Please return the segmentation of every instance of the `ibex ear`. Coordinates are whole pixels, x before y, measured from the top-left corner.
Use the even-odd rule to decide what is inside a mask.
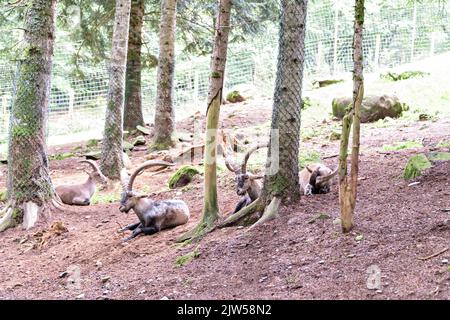
[[[252,174],[248,176],[253,180],[255,180],[264,178],[264,174],[260,174],[256,175],[255,175]]]

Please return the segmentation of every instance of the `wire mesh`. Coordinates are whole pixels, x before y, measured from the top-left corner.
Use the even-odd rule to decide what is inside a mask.
[[[450,50],[450,2],[418,3],[406,6],[400,2],[385,8],[378,0],[366,1],[365,31],[363,47],[365,58],[365,71],[370,72],[411,62]],[[67,73],[67,65],[70,64],[71,52],[56,40],[51,95],[50,99],[48,136],[51,144],[98,137],[102,135],[107,100],[109,79],[106,64],[94,67],[88,66],[83,78],[72,76]],[[305,61],[304,70],[306,77],[337,75],[352,70],[353,1],[328,1],[311,4],[308,10],[305,47]],[[271,96],[275,80],[278,31],[275,25],[263,38],[254,38],[244,43],[230,44],[225,81],[226,92],[238,85],[246,84],[254,86],[262,94]],[[178,120],[188,116],[197,111],[205,111],[208,86],[209,68],[209,57],[198,57],[188,61],[180,61],[175,67],[175,93],[174,98],[175,110]],[[8,133],[14,69],[14,64],[0,61],[0,154],[5,153]],[[144,120],[148,123],[153,122],[156,92],[156,69],[144,69],[142,76],[142,93]]]

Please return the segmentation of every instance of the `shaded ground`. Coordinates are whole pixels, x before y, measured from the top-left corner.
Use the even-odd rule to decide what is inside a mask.
[[[437,163],[416,181],[421,183],[411,186],[402,179],[403,168],[411,154],[435,149],[439,141],[450,141],[450,118],[444,117],[436,121],[402,123],[394,122],[384,126],[363,125],[360,181],[354,231],[348,235],[341,235],[339,224],[333,223],[339,215],[337,184],[330,193],[301,199],[300,203],[282,208],[280,218],[248,232],[241,228],[229,228],[215,231],[197,244],[179,245],[174,243],[175,238],[195,225],[201,216],[203,186],[201,176],[184,189],[168,191],[166,185],[172,170],[153,176],[149,171],[137,178],[136,187],[149,193],[156,192],[154,199],[179,198],[187,202],[191,210],[191,219],[186,225],[151,236],[140,237],[124,246],[120,240],[125,236],[116,232],[119,227],[137,220],[133,213],[126,215],[118,212],[118,203],[102,203],[88,207],[71,208],[71,212],[55,213],[52,219],[62,222],[68,231],[43,239],[36,229],[26,232],[17,227],[0,234],[0,299],[28,298],[33,299],[159,299],[219,299],[226,298],[271,299],[450,299],[450,250],[424,261],[419,259],[450,247],[450,162]],[[271,111],[271,100],[254,100],[243,104],[225,105],[222,111],[222,127],[244,133],[251,142],[264,138]],[[314,128],[317,133],[302,140],[302,152],[313,150],[323,156],[336,155],[339,141],[328,141],[327,134],[340,123],[329,119]],[[86,176],[77,172],[79,158],[51,161],[51,171],[55,184],[72,181],[82,181]],[[221,169],[219,183],[220,208],[223,215],[232,210],[238,198],[234,191],[233,176]],[[384,152],[381,146],[419,138],[424,148]],[[381,271],[381,287],[373,290],[367,289],[368,269],[376,267]],[[195,250],[201,255],[182,266],[177,266],[176,258]],[[145,151],[132,152],[133,167],[144,161]],[[303,130],[313,129],[313,123],[308,121],[308,112],[319,113],[308,109],[304,113]],[[177,124],[180,131],[188,131],[192,124],[192,118]],[[58,153],[73,149],[72,145],[57,149],[52,148],[50,153]],[[334,169],[338,159],[331,157],[323,161]],[[79,269],[81,282],[72,284],[69,280],[74,277]],[[5,177],[6,167],[0,165],[0,171]],[[262,151],[256,162],[265,159]],[[448,151],[449,147],[441,147],[436,150]]]
[[[136,179],[136,188],[147,193],[155,193],[154,199],[178,198],[186,201],[191,211],[191,219],[186,225],[151,236],[140,237],[125,245],[120,242],[124,235],[116,233],[119,227],[137,220],[133,213],[126,215],[119,212],[117,200],[121,191],[102,191],[97,198],[98,204],[87,207],[73,207],[53,215],[53,221],[61,221],[68,230],[59,235],[15,228],[0,234],[0,299],[162,299],[219,299],[223,298],[282,299],[450,299],[450,249],[427,260],[420,260],[450,247],[450,161],[437,163],[412,185],[402,179],[403,168],[411,155],[432,150],[449,151],[450,135],[450,88],[442,86],[450,71],[447,63],[436,63],[424,69],[432,73],[431,77],[386,84],[378,80],[367,83],[367,93],[395,93],[412,107],[401,119],[362,125],[360,182],[354,229],[350,235],[342,235],[335,219],[339,216],[338,189],[336,183],[329,194],[303,197],[298,204],[282,208],[279,218],[249,232],[242,228],[217,229],[198,244],[178,245],[173,240],[195,225],[201,217],[203,186],[201,175],[189,186],[176,190],[167,190],[167,181],[174,169],[157,174],[146,172]],[[330,157],[322,161],[334,169],[337,164],[338,141],[329,141],[329,133],[340,129],[340,122],[330,119],[330,100],[342,92],[351,92],[351,84],[347,82],[333,86],[307,91],[314,105],[302,111],[301,161],[318,161],[314,157]],[[221,113],[221,127],[243,136],[242,142],[250,144],[266,140],[270,123],[272,100],[258,99],[236,104],[224,104]],[[87,177],[80,170],[79,157],[50,162],[51,175],[55,184],[81,182]],[[225,215],[231,211],[238,199],[234,189],[234,178],[221,164],[219,168],[219,201],[221,213]],[[196,115],[177,124],[179,133],[186,135],[204,124],[204,115]],[[424,147],[388,152],[382,147],[415,140]],[[369,271],[379,268],[381,285],[374,289],[367,289]],[[265,151],[260,151],[250,158],[251,168],[261,168],[265,158]],[[176,259],[196,250],[199,256],[183,266],[177,266]],[[145,160],[146,151],[132,151],[131,159],[134,168]],[[59,154],[73,150],[78,144],[50,148],[50,154]],[[0,190],[5,187],[6,166],[0,164]],[[433,121],[417,121],[420,113],[428,113]],[[79,271],[81,282],[71,282]]]

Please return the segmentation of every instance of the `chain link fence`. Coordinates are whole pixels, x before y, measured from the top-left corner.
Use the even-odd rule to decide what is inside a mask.
[[[392,67],[415,61],[450,50],[450,2],[420,3],[385,7],[375,0],[366,2],[366,12],[364,42],[365,72],[374,72],[380,69]],[[100,138],[102,134],[108,94],[108,76],[106,64],[94,67],[88,66],[83,78],[68,76],[67,68],[70,64],[71,51],[57,42],[55,46],[55,57],[48,120],[49,118],[48,136],[50,145],[90,139],[94,137]],[[348,0],[335,2],[330,0],[312,5],[308,12],[305,48],[305,75],[307,79],[324,76],[335,76],[352,70],[353,2]],[[242,84],[254,86],[261,94],[272,96],[276,67],[278,29],[276,25],[262,38],[250,38],[246,43],[230,44],[225,81],[225,92]],[[178,120],[205,109],[208,86],[210,57],[199,57],[191,60],[177,63],[175,70],[175,91],[174,100],[176,116]],[[0,155],[5,156],[13,90],[13,79],[16,72],[14,64],[0,61]],[[142,82],[142,94],[144,118],[147,123],[153,122],[156,93],[156,69],[143,69]]]

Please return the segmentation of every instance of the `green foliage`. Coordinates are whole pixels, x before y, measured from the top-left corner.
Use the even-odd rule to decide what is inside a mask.
[[[417,141],[405,141],[403,142],[399,142],[394,145],[383,145],[382,148],[385,151],[396,151],[406,149],[418,148],[423,147],[422,143],[421,143]]]
[[[181,267],[185,265],[194,259],[199,257],[201,253],[198,249],[198,245],[193,251],[181,256],[177,257],[175,261],[175,265],[178,267]]]
[[[240,102],[245,101],[245,99],[239,92],[239,91],[234,90],[236,91],[232,91],[227,94],[226,100],[232,103]]]
[[[5,190],[0,190],[0,202],[6,202],[7,200],[7,191]]]
[[[171,177],[168,182],[168,185],[170,189],[172,189],[185,186],[191,182],[193,177],[198,174],[200,173],[195,167],[189,166],[184,166],[180,168],[171,176]]]
[[[450,160],[450,153],[448,152],[432,152],[428,154],[428,159],[431,161],[446,161]]]
[[[71,152],[66,152],[64,153],[52,155],[49,156],[49,160],[63,160],[74,156],[75,155]]]
[[[423,77],[428,75],[430,74],[425,72],[419,71],[406,71],[401,73],[389,72],[380,75],[380,78],[391,81],[399,81],[408,79],[416,77]]]
[[[432,164],[424,154],[419,154],[410,158],[404,170],[404,179],[406,180],[413,179],[421,175],[423,170],[425,170],[432,167]]]
[[[443,148],[450,147],[450,140],[446,140],[442,139],[443,140],[440,140],[438,144],[435,146],[438,148]]]
[[[299,155],[299,160],[298,160],[300,168],[305,168],[307,165],[315,163],[320,162],[321,158],[319,153],[317,151],[313,150],[306,150],[308,151],[301,152]]]
[[[120,190],[114,193],[100,194],[97,190],[95,193],[92,197],[91,200],[91,205],[99,204],[103,204],[114,203],[120,201],[121,197],[121,192]]]

